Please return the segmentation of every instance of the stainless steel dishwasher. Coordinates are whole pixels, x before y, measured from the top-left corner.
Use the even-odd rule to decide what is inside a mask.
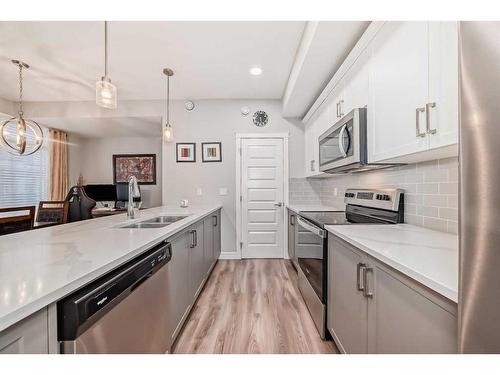
[[[164,353],[169,349],[171,334],[169,333],[167,297],[166,293],[167,269],[166,265],[172,256],[170,243],[163,241],[145,253],[58,302],[58,334],[62,353]]]

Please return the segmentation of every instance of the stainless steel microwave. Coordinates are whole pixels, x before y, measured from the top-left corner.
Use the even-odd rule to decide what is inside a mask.
[[[358,172],[375,169],[387,168],[396,165],[385,163],[368,163],[367,150],[367,108],[356,108],[343,117],[319,137],[319,161],[320,171],[334,174],[341,173]]]

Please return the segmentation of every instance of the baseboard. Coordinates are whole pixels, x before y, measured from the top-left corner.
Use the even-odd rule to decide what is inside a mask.
[[[241,258],[241,257],[238,253],[234,252],[222,252],[219,257],[220,260],[236,260],[234,259],[240,260]]]

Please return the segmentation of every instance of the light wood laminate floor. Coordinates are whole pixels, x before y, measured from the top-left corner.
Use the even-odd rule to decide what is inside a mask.
[[[297,274],[288,260],[272,259],[254,259],[237,261],[219,261],[213,271],[178,339],[173,353],[335,353],[334,345],[330,342],[322,341],[318,334],[304,302],[296,285]]]

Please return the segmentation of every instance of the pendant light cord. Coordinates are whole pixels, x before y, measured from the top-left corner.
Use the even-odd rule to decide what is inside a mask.
[[[170,126],[169,119],[169,80],[170,76],[167,76],[167,126]]]
[[[107,25],[107,21],[104,21],[104,26],[105,42],[104,40],[105,48],[104,55],[105,63],[104,61],[105,71],[105,77],[107,80],[108,76],[108,67],[107,48],[108,40]]]
[[[21,62],[19,65],[19,112],[18,112],[21,117],[22,117],[23,113],[23,88],[22,71],[23,67]]]

